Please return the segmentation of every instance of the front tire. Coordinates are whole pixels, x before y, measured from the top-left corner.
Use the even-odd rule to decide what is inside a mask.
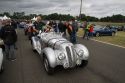
[[[96,37],[99,37],[100,35],[100,33],[98,31],[96,34]]]
[[[79,67],[83,67],[87,66],[88,62],[87,60],[82,60],[81,65],[79,65]]]
[[[5,70],[4,69],[3,63],[0,70],[0,74],[1,73]]]
[[[44,57],[43,58],[43,64],[46,72],[50,75],[52,75],[54,72],[54,68],[51,68],[48,60],[46,56]]]

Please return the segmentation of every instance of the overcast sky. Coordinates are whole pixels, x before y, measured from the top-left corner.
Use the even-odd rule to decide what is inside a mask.
[[[76,16],[74,15],[79,15],[80,7],[80,1],[82,0],[0,0],[0,13],[3,12],[12,12],[10,13],[15,12],[23,12],[23,11],[28,14],[30,13],[41,14],[59,13],[64,14],[70,14]],[[99,17],[110,16],[114,14],[121,14],[125,15],[125,0],[83,0],[82,14],[83,13],[85,13],[87,15]]]

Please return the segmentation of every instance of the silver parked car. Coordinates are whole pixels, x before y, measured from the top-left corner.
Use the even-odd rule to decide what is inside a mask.
[[[66,39],[61,36],[63,35],[52,32],[47,33],[43,32],[41,34],[41,32],[36,36],[32,37],[32,44],[33,50],[36,50],[40,55],[43,60],[43,64],[45,69],[48,74],[52,74],[54,71],[54,69],[55,67],[60,65],[64,67],[64,69],[72,68],[76,66],[80,66],[81,67],[87,65],[88,60],[89,56],[89,52],[87,48],[84,45],[80,44],[76,44],[74,45]]]

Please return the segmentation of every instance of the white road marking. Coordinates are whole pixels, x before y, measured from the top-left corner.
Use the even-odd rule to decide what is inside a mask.
[[[124,48],[125,50],[125,47],[118,45],[113,44],[106,42],[101,41],[93,39],[89,39],[91,40],[102,43],[114,46],[121,48]],[[78,35],[77,35],[79,37],[83,37]]]
[[[106,42],[101,41],[93,39],[91,39],[91,40],[102,43],[114,46],[122,48],[125,48],[125,47],[119,45],[113,44]]]

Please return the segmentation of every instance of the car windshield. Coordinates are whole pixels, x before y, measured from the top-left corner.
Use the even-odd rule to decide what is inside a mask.
[[[98,30],[103,28],[103,27],[99,25],[95,25],[97,26],[94,26],[94,30]]]

